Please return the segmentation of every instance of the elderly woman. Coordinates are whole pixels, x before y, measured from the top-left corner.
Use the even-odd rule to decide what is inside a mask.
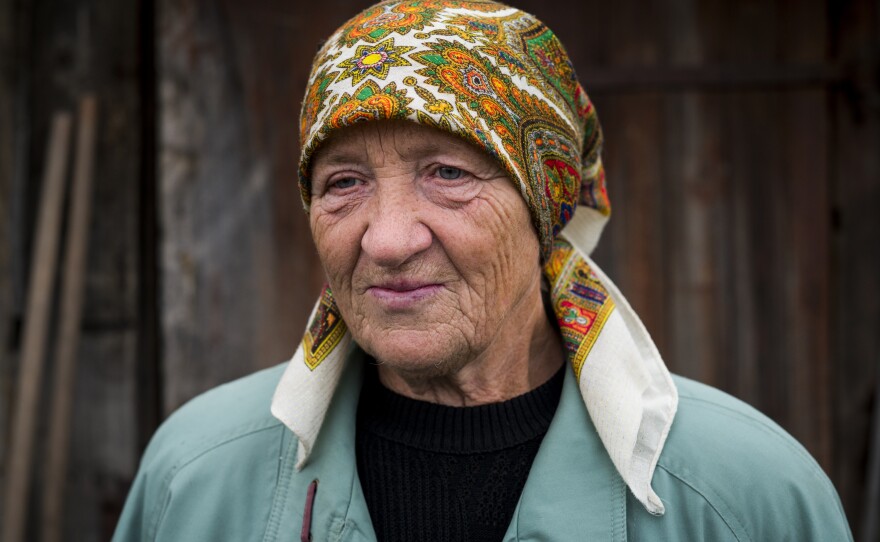
[[[219,388],[187,404],[160,429],[146,453],[115,540],[475,540],[846,540],[852,538],[833,487],[809,455],[776,425],[746,405],[719,392],[669,374],[646,331],[615,287],[588,257],[610,212],[600,157],[601,133],[596,115],[561,44],[550,30],[527,13],[492,2],[441,0],[389,1],[367,9],[336,31],[316,57],[302,110],[300,185],[314,240],[328,279],[298,352],[289,363]]]

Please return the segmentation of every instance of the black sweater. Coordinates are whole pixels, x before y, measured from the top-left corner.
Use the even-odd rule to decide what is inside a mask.
[[[356,449],[359,476],[378,541],[500,541],[506,531],[528,475],[531,465],[558,405],[564,376],[561,369],[547,382],[531,392],[504,402],[472,407],[451,407],[409,399],[387,389],[380,384],[375,368],[369,368],[366,373],[358,409]]]

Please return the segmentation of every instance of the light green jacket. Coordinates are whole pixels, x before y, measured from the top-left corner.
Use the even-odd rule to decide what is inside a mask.
[[[837,496],[827,477],[804,449],[772,421],[745,404],[712,388],[681,378],[675,379],[680,395],[679,409],[651,483],[667,509],[664,516],[652,516],[634,499],[613,466],[591,422],[572,373],[568,369],[558,410],[539,450],[504,540],[541,541],[813,541],[830,542],[853,540]],[[113,540],[128,541],[299,541],[310,482],[319,481],[312,510],[311,534],[314,541],[356,541],[376,539],[357,475],[354,440],[356,411],[361,379],[361,364],[349,362],[308,463],[298,473],[294,468],[297,444],[293,433],[269,414],[270,401],[284,366],[266,370],[203,394],[179,410],[157,432],[145,454]]]

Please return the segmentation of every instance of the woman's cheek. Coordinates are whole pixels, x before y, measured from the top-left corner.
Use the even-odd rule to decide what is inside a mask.
[[[350,267],[350,262],[356,260],[360,244],[361,229],[358,224],[357,213],[333,213],[327,212],[323,209],[317,209],[313,208],[310,222],[313,237],[317,250],[327,272],[337,275],[343,273],[345,268]]]

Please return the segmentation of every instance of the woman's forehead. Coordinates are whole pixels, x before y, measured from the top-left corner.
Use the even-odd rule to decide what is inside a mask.
[[[488,154],[456,136],[434,128],[405,121],[378,121],[362,123],[336,130],[321,146],[316,153],[313,165],[329,165],[394,155],[406,160],[414,160],[434,156],[454,156],[462,160],[496,165],[495,160]]]

